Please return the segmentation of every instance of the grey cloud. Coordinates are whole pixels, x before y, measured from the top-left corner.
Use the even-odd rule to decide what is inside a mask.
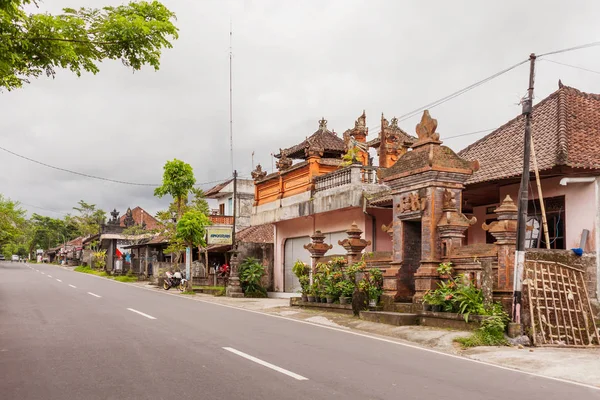
[[[164,2],[177,13],[180,36],[171,50],[164,50],[160,72],[147,69],[134,73],[116,62],[103,62],[100,74],[77,77],[60,70],[55,79],[40,78],[20,91],[0,93],[0,146],[53,165],[119,180],[160,183],[164,161],[177,157],[193,165],[199,183],[229,177],[229,19],[233,19],[234,113],[235,166],[243,174],[250,174],[252,159],[271,169],[270,153],[295,144],[314,132],[321,117],[328,119],[329,127],[342,134],[366,108],[368,127],[376,133],[382,111],[389,118],[402,115],[524,59],[532,52],[543,52],[598,40],[596,25],[600,7],[597,1],[452,1],[411,2],[390,0],[358,1],[190,1],[172,0]],[[107,210],[139,205],[154,213],[169,201],[152,197],[152,189],[96,181],[45,168],[0,152],[0,192],[19,201],[66,212],[81,198]],[[497,127],[521,112],[516,104],[527,88],[527,66],[522,66],[431,111],[443,137]],[[536,99],[541,99],[556,90],[558,79],[584,91],[600,93],[600,82],[595,74],[540,61],[536,77]],[[600,71],[600,47],[550,57],[558,61]],[[120,3],[112,0],[58,0],[41,4],[41,10],[54,12],[67,5],[97,6]],[[445,143],[457,150],[482,137],[484,133],[449,140]],[[406,131],[413,134],[419,115],[400,123]]]

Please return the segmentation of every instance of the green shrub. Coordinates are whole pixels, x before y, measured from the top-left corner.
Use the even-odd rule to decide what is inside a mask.
[[[260,263],[258,259],[252,257],[248,257],[242,263],[239,268],[239,276],[241,285],[245,295],[254,295],[254,296],[261,292],[262,297],[266,297],[266,289],[261,286],[261,278],[265,273],[264,266]]]
[[[125,275],[121,276],[117,276],[113,278],[115,280],[121,282],[137,282],[137,277],[130,275]]]
[[[293,265],[292,271],[298,279],[301,287],[302,293],[306,295],[310,292],[310,266],[303,262],[299,260]]]

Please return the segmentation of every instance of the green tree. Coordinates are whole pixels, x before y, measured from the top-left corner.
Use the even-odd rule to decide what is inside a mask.
[[[105,59],[120,60],[126,66],[138,71],[144,65],[149,65],[158,71],[162,48],[172,48],[170,40],[178,38],[178,30],[171,21],[176,15],[158,1],[145,1],[133,2],[115,7],[91,8],[65,8],[60,16],[46,13],[28,14],[24,8],[29,4],[38,5],[36,0],[0,0],[0,89],[5,88],[9,90],[19,88],[31,78],[36,78],[43,74],[54,77],[56,68],[68,69],[80,76],[83,70],[95,74],[99,71],[98,64]]]
[[[0,194],[0,247],[9,244],[15,244],[23,236],[25,225],[25,211],[20,207],[19,203],[6,198]],[[4,256],[6,254],[3,249]]]
[[[206,245],[205,237],[206,233],[206,227],[211,224],[210,220],[206,214],[198,210],[189,210],[178,220],[176,228],[176,238],[183,244],[191,249],[195,247],[205,247]],[[189,288],[187,289],[191,290],[191,278],[188,283]]]
[[[160,198],[168,194],[172,196],[175,202],[177,211],[177,220],[183,215],[183,208],[190,192],[194,189],[195,179],[192,167],[188,164],[177,159],[171,161],[167,161],[164,166],[163,181],[163,185],[155,189],[154,194]]]
[[[66,240],[72,239],[78,236],[78,230],[72,218],[68,217],[64,219],[57,219],[33,213],[28,222],[28,249],[30,253],[39,248],[46,249],[54,247]]]
[[[86,237],[100,233],[100,227],[104,222],[106,218],[106,212],[100,209],[97,209],[95,204],[89,204],[82,200],[78,202],[79,207],[73,207],[74,210],[78,211],[79,215],[67,218],[67,223],[71,222],[74,223],[77,228],[79,235]]]

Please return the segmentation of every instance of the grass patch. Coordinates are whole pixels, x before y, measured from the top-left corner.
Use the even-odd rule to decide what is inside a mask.
[[[77,272],[90,274],[103,277],[110,277],[110,276],[107,272],[98,270],[95,270],[88,266],[78,266],[73,270]]]
[[[113,278],[115,280],[121,282],[136,282],[138,281],[137,277],[133,276],[125,275],[123,276],[117,276]]]
[[[482,346],[505,346],[509,344],[502,333],[493,333],[482,329],[477,329],[471,336],[467,337],[462,337],[454,339],[454,341],[460,344],[465,348],[468,348]]]
[[[193,291],[183,291],[185,292],[181,292],[181,294],[188,295],[195,295],[195,292]]]

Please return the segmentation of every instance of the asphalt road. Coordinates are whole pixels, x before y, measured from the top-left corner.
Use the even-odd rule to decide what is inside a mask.
[[[0,266],[0,399],[78,399],[200,399],[204,400],[267,399],[444,399],[471,400],[494,399],[558,400],[573,399],[600,399],[600,391],[591,388],[517,372],[399,344],[266,315],[163,294],[52,266],[4,262]]]

